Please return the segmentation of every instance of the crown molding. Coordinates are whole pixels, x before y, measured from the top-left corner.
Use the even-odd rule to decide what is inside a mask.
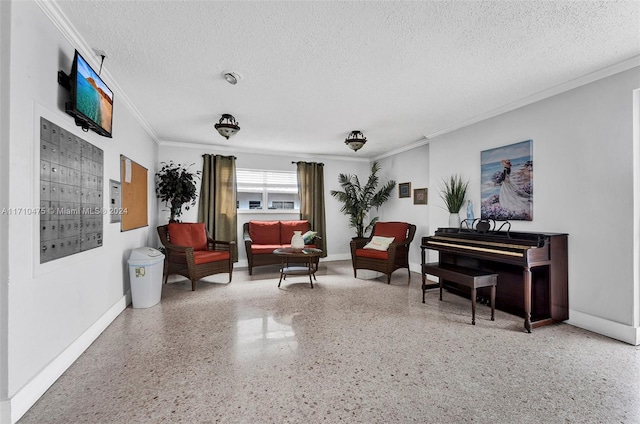
[[[420,147],[429,143],[429,139],[425,136],[419,140],[415,142],[405,146],[392,150],[380,155],[376,156],[371,160],[379,160],[388,157],[392,156]]]
[[[158,143],[160,147],[174,147],[183,149],[187,148],[200,150],[207,149],[213,151],[225,152],[229,154],[240,153],[258,154],[259,155],[283,157],[304,160],[321,161],[325,160],[358,162],[370,163],[372,159],[364,157],[356,158],[348,156],[326,155],[307,154],[298,152],[283,152],[251,149],[238,146],[231,147],[205,143],[182,142],[162,140]]]
[[[553,96],[588,84],[596,81],[636,67],[640,67],[640,54],[631,58],[616,64],[582,76],[561,84],[555,86],[519,100],[500,107],[491,111],[481,114],[439,131],[425,135],[425,138],[429,140],[434,138],[468,126],[497,116]]]
[[[97,62],[96,56],[91,47],[78,32],[59,7],[56,2],[49,0],[34,0],[35,2],[69,42],[72,44],[95,69],[101,64]],[[154,141],[159,145],[161,140],[148,122],[142,115],[112,76],[104,67],[101,73],[106,75],[109,85],[117,95],[119,102],[123,103],[132,114],[134,118]]]

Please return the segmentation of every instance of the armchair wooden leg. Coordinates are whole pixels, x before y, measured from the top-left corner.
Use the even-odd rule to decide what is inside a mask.
[[[387,284],[390,284],[391,276],[391,274],[387,274]]]
[[[165,258],[163,266],[163,284],[166,284],[168,280],[168,275],[169,265],[167,259]]]
[[[191,280],[192,284],[192,291],[195,291],[196,287],[196,280]]]

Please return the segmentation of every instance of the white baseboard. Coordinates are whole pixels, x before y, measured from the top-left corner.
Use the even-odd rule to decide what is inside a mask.
[[[87,330],[28,383],[6,402],[0,403],[0,420],[10,417],[9,421],[0,421],[14,423],[18,421],[53,384],[80,356],[98,337],[128,305],[131,301],[131,296],[129,291],[108,310]]]
[[[409,264],[409,268],[411,272],[415,272],[419,274],[420,274],[422,270],[422,266],[421,263],[414,263],[410,262]]]
[[[0,401],[0,423],[11,423],[11,407],[9,399],[4,401]]]
[[[619,323],[602,318],[594,316],[570,309],[569,314],[570,319],[567,322],[568,324],[594,332],[636,346],[640,345],[640,328]]]
[[[351,254],[349,253],[345,253],[341,254],[330,254],[325,258],[321,258],[320,260],[321,262],[328,261],[326,262],[335,261],[340,261],[347,260],[351,261]]]

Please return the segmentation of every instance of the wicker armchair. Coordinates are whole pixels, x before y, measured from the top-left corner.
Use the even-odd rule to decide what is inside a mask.
[[[157,232],[166,251],[164,265],[164,283],[167,282],[168,275],[175,274],[184,276],[191,280],[193,292],[195,290],[197,281],[204,277],[220,273],[229,273],[229,282],[231,282],[233,269],[233,254],[236,243],[232,241],[222,241],[214,240],[208,235],[204,223],[170,223],[170,224],[157,227]]]
[[[351,241],[351,250],[352,262],[354,273],[354,278],[357,278],[357,269],[366,269],[380,272],[387,275],[387,283],[390,284],[391,275],[396,269],[407,268],[409,276],[408,284],[410,282],[410,273],[408,260],[409,252],[409,247],[414,237],[416,230],[416,225],[403,222],[377,222],[374,226],[371,236],[367,239],[355,239]],[[386,251],[382,251],[363,248],[370,241],[373,236],[394,237],[394,241],[391,243]]]

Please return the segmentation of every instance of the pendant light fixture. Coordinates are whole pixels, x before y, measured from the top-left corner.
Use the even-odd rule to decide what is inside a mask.
[[[238,73],[231,71],[227,72],[223,72],[223,76],[225,80],[229,83],[233,85],[235,85],[240,81],[241,77]]]
[[[240,129],[235,119],[232,115],[228,114],[223,114],[218,123],[214,125],[216,129],[221,135],[227,139],[236,134]]]
[[[353,130],[345,140],[345,144],[350,148],[355,151],[357,151],[364,146],[367,141],[362,132],[358,130]]]

